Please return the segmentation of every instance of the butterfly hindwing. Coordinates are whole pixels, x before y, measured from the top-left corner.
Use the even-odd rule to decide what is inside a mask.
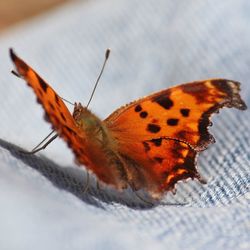
[[[124,152],[134,160],[139,165],[146,169],[154,178],[148,185],[148,190],[152,190],[152,186],[158,185],[158,189],[154,192],[162,193],[163,191],[172,189],[177,181],[188,177],[200,179],[196,169],[196,158],[197,152],[205,149],[208,145],[214,141],[213,136],[208,133],[208,126],[211,125],[210,116],[221,108],[226,107],[234,107],[242,110],[246,109],[246,105],[241,99],[239,95],[239,82],[222,79],[210,79],[212,80],[200,81],[180,85],[159,92],[131,103],[126,106],[119,109],[112,114],[104,121],[112,134],[118,141],[120,151]]]

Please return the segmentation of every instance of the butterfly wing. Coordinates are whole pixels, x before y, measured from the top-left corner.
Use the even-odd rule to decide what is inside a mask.
[[[45,111],[45,119],[52,123],[53,128],[57,131],[58,135],[62,137],[73,150],[78,157],[78,161],[84,164],[88,161],[81,152],[84,145],[85,138],[84,131],[80,129],[76,126],[75,122],[70,112],[62,100],[57,93],[53,90],[51,86],[42,79],[34,70],[15,54],[11,48],[10,55],[12,60],[16,67],[19,76],[23,78],[27,83],[34,91],[37,97],[37,101],[42,105]]]
[[[119,189],[126,187],[126,183],[120,178],[120,170],[116,166],[116,162],[109,161],[109,159],[104,152],[97,147],[95,142],[92,137],[89,137],[81,127],[77,126],[75,120],[62,100],[49,84],[44,81],[36,72],[13,52],[13,50],[10,50],[10,55],[12,60],[16,67],[18,73],[17,75],[23,78],[34,91],[37,97],[37,101],[42,105],[45,111],[45,117],[52,125],[57,132],[59,136],[63,138],[74,152],[76,161],[79,165],[82,164],[86,166],[90,170],[95,173],[99,180],[103,181],[104,183],[112,185]],[[75,110],[79,109],[80,104],[75,104]]]
[[[28,84],[34,91],[37,97],[37,101],[42,105],[46,113],[47,117],[51,122],[55,128],[60,134],[61,127],[67,127],[72,130],[78,131],[75,125],[74,119],[66,106],[59,96],[35,71],[16,55],[12,49],[10,51],[11,58],[16,67],[18,73]]]
[[[112,114],[104,121],[113,137],[118,141],[119,146],[119,151],[122,152],[132,159],[152,177],[149,183],[143,184],[151,193],[162,193],[163,191],[173,189],[175,183],[179,180],[187,178],[199,178],[195,164],[197,152],[206,149],[209,144],[214,142],[214,138],[208,131],[208,126],[211,125],[210,116],[221,108],[226,107],[233,107],[243,110],[247,107],[240,97],[239,92],[239,83],[234,81],[222,79],[212,79],[204,81],[198,81],[177,86],[161,91],[131,103],[126,106],[119,109]]]
[[[239,95],[239,82],[219,79],[195,82],[181,85],[162,91],[141,99],[119,109],[109,116],[104,122],[108,132],[114,140],[120,157],[116,159],[111,168],[107,159],[98,157],[101,164],[106,167],[97,168],[100,164],[90,164],[88,156],[94,158],[101,153],[95,151],[96,147],[89,142],[87,146],[84,131],[77,126],[74,119],[64,103],[58,95],[40,76],[10,49],[11,57],[19,74],[35,92],[38,101],[43,107],[47,118],[57,132],[68,144],[75,154],[77,161],[93,170],[98,177],[106,183],[119,187],[119,183],[114,183],[116,164],[125,166],[129,184],[135,189],[145,188],[151,194],[156,197],[160,197],[165,191],[173,189],[176,181],[190,177],[199,178],[195,164],[197,152],[205,149],[213,141],[213,137],[209,134],[207,128],[210,123],[209,119],[212,113],[223,107],[233,107],[243,110],[247,108]]]

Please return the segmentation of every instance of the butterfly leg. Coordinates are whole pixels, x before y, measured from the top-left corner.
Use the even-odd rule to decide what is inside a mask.
[[[21,78],[21,77],[16,71],[12,70],[11,73],[16,76],[16,77]]]
[[[87,178],[86,176],[87,180],[86,178],[86,184],[82,191],[83,194],[86,193],[89,187],[89,173],[87,170]]]
[[[22,153],[29,154],[34,154],[44,149],[54,140],[59,136],[57,134],[55,135],[47,142],[42,146],[41,147],[39,146],[43,144],[42,143],[46,141],[54,132],[53,130],[49,135],[48,135],[35,147],[30,151],[26,152],[28,151],[22,151]]]
[[[30,152],[28,153],[33,154],[34,154],[40,151],[45,149],[48,145],[58,137],[57,133],[56,135],[55,135],[47,142],[42,146],[40,147],[36,147]]]
[[[50,132],[39,144],[34,147],[31,151],[34,151],[35,150],[43,144],[54,132],[54,130]]]

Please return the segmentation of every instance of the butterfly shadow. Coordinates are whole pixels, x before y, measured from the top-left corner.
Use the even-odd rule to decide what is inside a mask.
[[[61,190],[67,191],[74,195],[82,201],[93,206],[104,209],[110,204],[119,204],[127,206],[133,209],[150,209],[160,204],[159,202],[153,202],[153,203],[143,199],[141,195],[136,195],[133,191],[129,189],[122,192],[119,192],[111,188],[98,185],[96,179],[92,175],[89,177],[88,188],[86,192],[84,191],[86,187],[87,183],[87,174],[82,169],[74,167],[63,167],[59,165],[50,159],[44,156],[24,153],[25,150],[13,144],[2,139],[0,139],[0,146],[10,152],[12,156],[21,161],[30,167],[36,170],[40,173],[56,187]]]

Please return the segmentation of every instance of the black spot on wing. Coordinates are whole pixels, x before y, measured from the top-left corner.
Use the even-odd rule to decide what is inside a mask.
[[[46,82],[37,74],[36,75],[36,76],[43,91],[46,93],[48,86]]]
[[[179,120],[180,119],[171,118],[167,120],[167,124],[170,126],[176,126],[178,124]]]
[[[148,115],[149,114],[145,111],[142,111],[140,114],[141,119],[142,118],[146,118]]]
[[[151,141],[154,145],[158,147],[161,146],[162,142],[162,138],[158,138],[156,139],[152,139]]]
[[[154,133],[158,133],[161,129],[161,127],[159,125],[155,124],[148,124],[147,129],[149,132]]]
[[[140,112],[142,109],[143,108],[139,105],[137,105],[134,110],[136,111],[134,112]]]
[[[183,117],[188,117],[190,112],[190,109],[186,108],[182,108],[184,109],[180,109],[180,113],[181,113]]]
[[[154,157],[154,158],[157,162],[161,164],[163,162],[163,158],[159,157]]]
[[[153,102],[155,102],[159,104],[159,105],[165,109],[167,109],[167,110],[171,108],[174,104],[172,100],[167,96],[161,95],[162,96],[158,96],[153,98]]]
[[[51,109],[55,111],[55,108],[53,104],[49,101],[48,102],[48,103]]]
[[[65,123],[66,121],[66,119],[63,113],[61,111],[60,114],[62,118],[64,121]]]
[[[55,92],[55,99],[56,103],[60,106],[59,98],[57,94]]]

